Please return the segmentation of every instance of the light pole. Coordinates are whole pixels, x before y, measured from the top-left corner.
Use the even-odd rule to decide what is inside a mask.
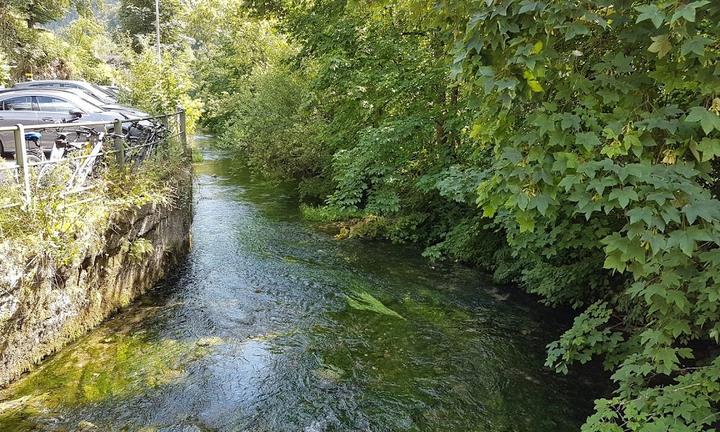
[[[155,0],[155,11],[156,43],[156,49],[158,65],[162,63],[161,41],[160,24],[160,0]]]

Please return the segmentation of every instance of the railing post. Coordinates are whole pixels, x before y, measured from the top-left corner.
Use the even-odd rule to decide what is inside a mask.
[[[16,164],[18,165],[22,180],[24,198],[24,202],[27,208],[32,204],[32,197],[30,185],[30,169],[27,158],[27,147],[25,137],[25,130],[23,124],[17,124],[17,128],[14,132],[15,146],[15,156]]]
[[[186,157],[192,158],[191,148],[189,148],[186,131],[186,115],[185,110],[181,107],[179,107],[178,116],[179,129],[179,134],[181,142],[182,147],[184,151]]]
[[[114,123],[113,129],[114,137],[114,147],[116,151],[116,159],[118,166],[122,169],[124,165],[125,161],[125,149],[123,137],[122,120],[116,119]]]

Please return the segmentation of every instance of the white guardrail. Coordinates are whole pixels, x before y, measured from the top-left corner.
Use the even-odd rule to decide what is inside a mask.
[[[160,148],[167,147],[170,140],[179,140],[184,156],[190,158],[186,129],[185,112],[181,109],[173,114],[110,122],[90,122],[58,123],[26,126],[21,124],[10,127],[0,127],[0,136],[14,134],[14,159],[0,158],[0,210],[16,207],[28,207],[43,196],[35,196],[44,188],[43,179],[51,174],[60,164],[68,168],[69,177],[62,186],[62,195],[76,194],[93,188],[92,180],[100,161],[113,162],[122,168],[135,169]],[[51,157],[37,157],[43,154],[36,142],[29,144],[26,136],[31,131],[40,132],[44,142],[56,140]],[[6,192],[9,187],[20,187],[22,194],[21,201],[11,202]],[[66,149],[58,150],[57,140],[63,141]]]

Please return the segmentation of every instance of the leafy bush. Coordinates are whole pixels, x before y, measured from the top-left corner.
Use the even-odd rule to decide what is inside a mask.
[[[118,44],[110,36],[104,24],[93,17],[88,15],[79,17],[60,33],[60,38],[68,46],[64,51],[64,58],[68,65],[70,77],[76,77],[100,84],[114,84],[125,80],[123,71],[112,66],[111,61],[126,57],[122,43]]]
[[[144,37],[151,35],[154,39],[155,31],[155,0],[119,0],[118,19],[121,31],[130,36],[133,48],[139,53],[145,50]],[[162,0],[160,10],[160,20],[161,44],[170,45],[177,43],[182,27],[182,22],[179,18],[183,11],[183,4],[178,0]]]
[[[152,114],[174,113],[181,106],[186,112],[187,130],[189,134],[194,133],[197,122],[201,114],[202,104],[190,95],[193,89],[192,74],[192,62],[193,56],[191,50],[186,50],[179,52],[165,52],[160,65],[155,54],[151,49],[146,49],[134,58],[130,67],[129,93],[124,96],[130,104],[138,107]]]
[[[277,66],[266,70],[260,70],[249,77],[250,86],[259,90],[254,92],[248,90],[235,94],[233,116],[226,124],[226,131],[220,136],[223,141],[229,143],[248,156],[248,163],[255,168],[271,174],[277,174],[291,178],[309,177],[323,172],[323,163],[329,156],[322,140],[323,121],[311,112],[304,112],[302,106],[304,99],[302,95],[307,94],[309,90],[302,76],[291,72],[281,66]]]
[[[548,258],[577,255],[570,272],[593,273],[604,267],[608,276],[595,276],[596,281],[616,276],[616,284],[557,290],[551,284],[537,292],[552,300],[591,305],[560,340],[550,345],[548,364],[566,372],[568,365],[602,354],[617,386],[615,397],[597,401],[597,414],[589,419],[583,430],[710,430],[718,421],[717,353],[720,331],[718,255],[720,204],[715,194],[717,173],[713,163],[720,150],[720,101],[717,97],[717,43],[720,6],[708,1],[619,2],[586,1],[581,9],[568,2],[486,2],[463,9],[444,8],[447,17],[468,24],[457,39],[455,62],[463,83],[476,89],[485,106],[472,126],[501,132],[480,140],[479,144],[494,149],[491,177],[480,183],[478,200],[486,217],[494,217],[508,233],[508,241],[517,257],[541,254]],[[584,259],[592,259],[583,271]]]

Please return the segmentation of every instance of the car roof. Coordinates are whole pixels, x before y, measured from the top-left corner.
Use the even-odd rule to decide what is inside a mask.
[[[14,88],[10,89],[4,89],[0,90],[0,94],[4,95],[7,94],[16,93],[20,94],[31,93],[32,95],[36,95],[36,93],[48,94],[58,96],[72,96],[77,97],[74,93],[64,90],[59,89],[43,88]]]
[[[58,79],[54,80],[36,80],[20,82],[15,84],[15,86],[30,86],[34,84],[40,84],[61,83],[69,83],[79,85],[90,85],[90,83],[85,81],[77,80],[63,80]]]
[[[88,93],[81,89],[77,88],[63,88],[46,87],[42,88],[31,88],[34,90],[41,90],[58,91],[72,94],[84,99],[90,98],[95,100],[97,102],[89,101],[92,103],[100,102],[101,104],[105,104],[104,102],[97,98],[93,95]]]
[[[63,84],[84,90],[91,93],[97,97],[100,96],[105,99],[110,100],[115,98],[97,85],[86,81],[76,80],[34,80],[30,81],[15,83],[14,88],[29,88],[46,86],[51,87],[55,87]]]

